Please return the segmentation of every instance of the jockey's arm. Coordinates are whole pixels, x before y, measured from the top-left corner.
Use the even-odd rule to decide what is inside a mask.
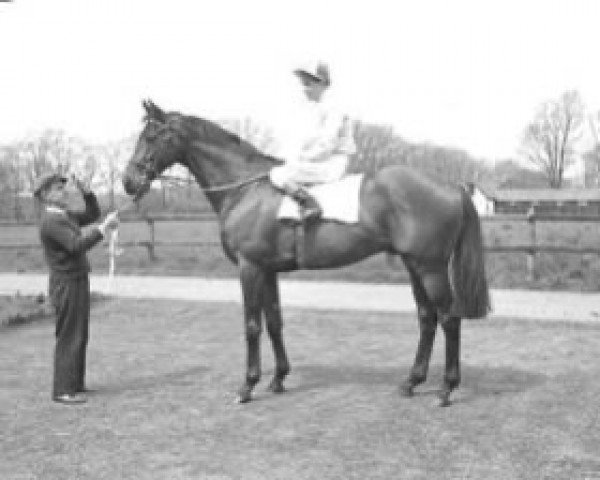
[[[351,121],[346,117],[341,117],[341,122],[328,126],[321,132],[321,136],[313,139],[305,145],[300,155],[301,160],[315,162],[323,161],[335,154],[351,155],[356,152],[356,146],[353,138]]]

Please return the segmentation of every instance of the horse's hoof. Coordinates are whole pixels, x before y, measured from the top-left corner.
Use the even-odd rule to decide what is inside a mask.
[[[408,384],[404,384],[399,387],[399,392],[402,397],[409,398],[414,396],[414,387]]]
[[[268,385],[268,390],[272,392],[273,393],[280,394],[285,392],[286,390],[282,382],[278,380],[274,380]]]
[[[449,392],[447,393],[443,393],[439,395],[439,404],[438,402],[439,407],[447,407],[451,405],[450,397],[450,393]]]
[[[235,403],[238,404],[242,404],[250,402],[252,399],[252,394],[249,390],[248,392],[239,392],[237,396],[236,395]]]

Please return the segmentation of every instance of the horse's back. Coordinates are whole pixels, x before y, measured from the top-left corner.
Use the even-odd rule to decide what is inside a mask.
[[[364,215],[377,217],[380,224],[384,224],[390,235],[393,248],[400,253],[422,257],[431,257],[432,260],[449,257],[453,245],[462,225],[463,211],[463,198],[460,187],[444,184],[410,168],[402,166],[392,166],[381,170],[365,180],[363,188],[363,204],[367,210]]]
[[[418,203],[411,203],[409,208],[430,207],[436,207],[444,211],[461,210],[462,206],[460,187],[444,183],[408,167],[402,166],[390,166],[379,171],[372,176],[372,181],[377,185],[385,188],[392,198],[410,200]]]

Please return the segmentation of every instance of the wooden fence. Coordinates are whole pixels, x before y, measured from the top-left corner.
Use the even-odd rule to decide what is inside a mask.
[[[600,223],[600,216],[594,215],[562,215],[538,214],[531,210],[528,214],[524,215],[504,214],[482,217],[482,222],[523,222],[527,224],[528,236],[528,242],[523,244],[497,245],[485,245],[486,252],[494,252],[498,253],[507,252],[525,253],[527,257],[527,268],[529,280],[537,279],[536,258],[539,253],[566,253],[583,255],[586,254],[593,254],[600,255],[600,248],[590,247],[575,246],[560,244],[544,244],[538,242],[537,225],[541,223],[560,223],[564,222],[575,223]]]
[[[539,243],[537,237],[537,224],[546,222],[600,223],[600,217],[592,215],[575,215],[571,216],[551,215],[539,215],[532,212],[526,215],[497,215],[482,217],[482,222],[521,222],[526,223],[528,231],[528,242],[521,244],[499,245],[485,245],[486,252],[508,252],[525,253],[527,257],[527,267],[530,280],[536,279],[536,258],[539,253],[552,253],[593,254],[600,255],[600,248],[550,244]],[[212,214],[154,214],[141,217],[126,217],[121,219],[122,223],[135,222],[146,222],[148,229],[148,239],[123,242],[119,242],[119,246],[123,247],[146,248],[150,260],[156,260],[156,247],[177,246],[206,246],[217,247],[221,245],[218,239],[213,239],[197,241],[173,242],[157,240],[155,230],[156,224],[162,222],[216,222],[216,217]],[[29,248],[40,248],[40,243],[22,244],[24,243],[14,244],[0,244],[0,251],[5,250]],[[18,227],[26,225],[35,225],[35,222],[22,222],[0,221],[0,227]]]

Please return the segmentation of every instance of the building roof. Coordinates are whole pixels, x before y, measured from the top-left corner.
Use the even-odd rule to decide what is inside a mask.
[[[551,202],[582,201],[595,201],[600,202],[600,189],[589,188],[587,189],[500,189],[495,191],[490,197],[497,201],[510,202],[516,202],[520,201],[524,202],[543,201]]]

